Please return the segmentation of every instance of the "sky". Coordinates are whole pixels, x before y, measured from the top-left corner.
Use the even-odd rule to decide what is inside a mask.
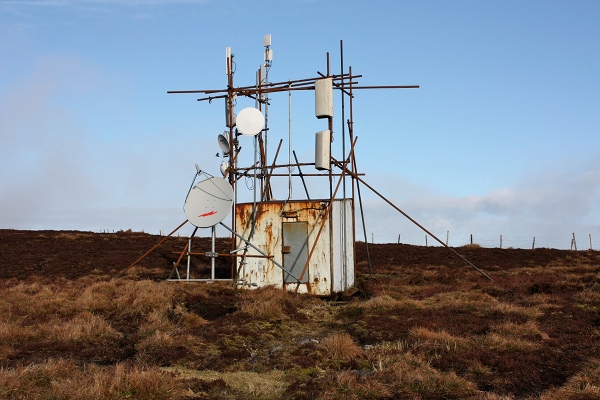
[[[225,48],[231,46],[235,64],[234,86],[254,85],[256,69],[263,63],[263,35],[272,34],[273,63],[268,76],[271,83],[315,77],[327,71],[327,52],[332,73],[341,73],[342,53],[345,72],[351,67],[359,85],[419,85],[419,89],[356,90],[353,105],[357,166],[367,183],[440,239],[461,240],[473,235],[476,241],[495,241],[502,235],[506,243],[529,243],[533,237],[554,247],[568,247],[574,233],[581,248],[600,248],[600,26],[600,2],[593,0],[420,1],[276,0],[0,0],[0,229],[167,232],[186,220],[182,207],[198,166],[210,175],[220,176],[217,137],[225,128],[223,100],[197,102],[194,94],[166,94],[170,90],[226,89]],[[269,153],[274,155],[278,141],[284,139],[280,161],[288,161],[290,146],[303,162],[314,162],[314,133],[327,128],[314,115],[314,94],[306,91],[273,94],[269,111]],[[361,197],[368,240],[378,242],[408,241],[426,234],[374,193],[362,185]],[[341,96],[335,93],[334,157],[341,160]],[[252,164],[254,139],[240,136],[241,161]],[[288,181],[284,177],[275,184],[274,196],[279,199],[290,197]],[[238,184],[240,202],[252,198],[252,180]],[[325,193],[323,181],[310,181],[311,198]],[[305,193],[300,181],[293,180],[291,198],[301,198]],[[250,99],[238,98],[235,111],[255,105]],[[359,215],[358,238],[363,232]]]

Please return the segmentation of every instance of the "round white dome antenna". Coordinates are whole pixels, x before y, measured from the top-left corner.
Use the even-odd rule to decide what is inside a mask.
[[[238,113],[236,121],[237,123],[237,128],[240,133],[245,136],[255,136],[263,130],[265,121],[264,117],[261,111],[253,107],[249,107],[245,108]]]
[[[184,205],[184,211],[189,221],[195,226],[201,228],[211,227],[222,221],[230,212],[233,202],[233,190],[229,182],[224,178],[213,177],[200,182],[192,188],[189,192]]]

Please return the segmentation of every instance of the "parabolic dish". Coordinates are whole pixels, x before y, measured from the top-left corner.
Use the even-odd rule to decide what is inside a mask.
[[[227,179],[213,177],[200,182],[191,189],[186,199],[184,206],[184,211],[189,221],[195,226],[201,228],[211,227],[222,221],[230,212],[233,201],[233,190]]]
[[[223,133],[218,135],[218,140],[219,146],[224,154],[224,155],[228,155],[231,149],[227,135],[227,133]]]
[[[237,128],[239,132],[246,136],[254,136],[261,132],[264,127],[265,120],[263,115],[261,111],[257,109],[252,107],[242,109],[237,116]]]

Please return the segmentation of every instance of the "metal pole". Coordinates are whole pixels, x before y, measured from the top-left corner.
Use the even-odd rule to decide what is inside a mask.
[[[292,130],[292,92],[290,89],[288,97],[289,102],[288,106],[289,106],[289,148],[288,147],[289,162],[290,166],[288,168],[289,178],[289,185],[288,200],[292,199],[292,169],[293,171],[292,162],[292,158],[293,146],[292,139],[293,141]]]
[[[187,261],[187,274],[186,279],[189,280],[190,278],[190,270],[191,258],[192,244],[192,240],[196,233],[198,229],[196,226],[190,237],[188,242]]]
[[[186,279],[189,280],[190,278],[190,270],[191,256],[189,252],[191,251],[192,238],[190,236],[190,238],[188,241],[188,247],[187,260],[187,264]]]
[[[352,215],[353,229],[352,233],[353,249],[353,254],[356,254],[356,215],[355,192],[355,188],[358,188],[359,200],[361,204],[361,216],[363,221],[363,225],[368,263],[369,267],[370,276],[372,276],[372,269],[371,262],[366,234],[366,228],[364,222],[364,215],[362,209],[362,200],[360,196],[360,189],[357,182],[353,179],[351,180],[352,186]],[[352,77],[349,80],[349,88],[348,92],[349,98],[349,120],[347,120],[350,143],[353,142],[353,87]],[[356,161],[356,157],[352,156],[352,160],[351,169],[353,172],[357,172]],[[354,260],[354,271],[356,271],[357,259],[355,255]],[[349,65],[349,74],[352,75],[352,67]]]
[[[341,184],[341,179],[337,184],[335,190],[331,195],[329,203],[327,207],[324,211],[324,215],[318,231],[308,255],[307,260],[305,264],[302,272],[298,281],[298,285],[295,290],[296,294],[298,290],[301,282],[307,270],[313,254],[316,248],[325,223],[328,219],[331,225],[331,220],[330,216],[333,205],[333,201]],[[347,165],[350,159],[346,159],[342,165],[342,179],[347,170]],[[350,150],[349,158],[352,156],[356,142],[358,138],[355,138]]]
[[[159,246],[163,243],[171,236],[176,232],[188,222],[187,218],[183,223],[182,223],[175,229],[165,237],[162,239],[154,246],[149,250],[130,265],[124,270],[120,273],[115,276],[115,277],[119,277],[120,276],[135,265],[136,264],[142,260]]]
[[[304,176],[301,170],[300,164],[296,155],[295,151],[293,151],[294,158],[296,162],[298,169],[299,175],[303,184],[308,201],[310,198],[306,183],[304,177]]]
[[[372,269],[372,265],[370,257],[369,246],[367,238],[367,230],[366,230],[364,214],[361,194],[360,187],[361,186],[357,184],[357,190],[359,202],[359,206],[360,210],[363,229],[363,233],[364,235],[366,248],[367,258],[369,269],[369,273],[371,277],[373,274]]]
[[[212,232],[212,236],[211,251],[214,254],[216,251],[216,228],[217,227],[213,226],[211,228]],[[214,280],[215,278],[215,256],[211,257],[211,279]]]
[[[343,178],[342,197],[344,201],[342,211],[342,233],[341,235],[343,243],[343,256],[342,256],[344,288],[347,288],[347,274],[345,273],[347,270],[346,260],[347,250],[347,240],[346,236],[347,228],[347,215],[345,203],[347,197],[346,190],[346,177]],[[342,133],[341,131],[342,139],[342,159],[346,159],[345,123],[345,93],[342,91],[341,96]],[[342,74],[341,85],[343,88],[344,84],[344,77],[343,79],[344,66],[343,41],[340,39],[340,74]]]

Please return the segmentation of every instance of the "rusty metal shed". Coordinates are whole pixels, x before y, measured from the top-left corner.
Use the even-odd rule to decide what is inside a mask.
[[[343,291],[353,286],[355,278],[354,261],[354,230],[352,206],[352,199],[334,199],[332,203],[328,200],[305,200],[271,201],[258,204],[246,203],[236,205],[236,228],[237,234],[253,241],[269,257],[261,257],[260,253],[251,247],[245,246],[245,242],[239,239],[236,244],[238,249],[246,254],[238,270],[239,283],[246,287],[260,287],[272,285],[279,288],[318,295],[326,296]]]

